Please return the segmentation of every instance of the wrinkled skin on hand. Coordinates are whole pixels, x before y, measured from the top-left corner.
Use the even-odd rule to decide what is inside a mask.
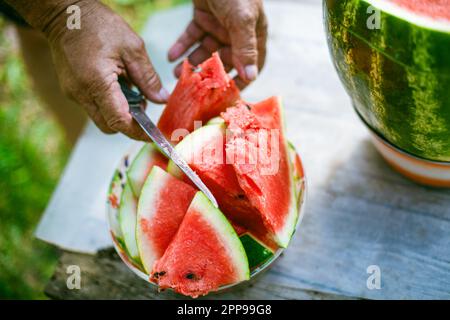
[[[228,71],[235,67],[239,75],[234,79],[241,90],[257,77],[258,72],[264,65],[266,55],[267,23],[263,8],[262,0],[194,0],[194,15],[192,20],[185,31],[172,47],[168,55],[170,61],[174,61],[179,58],[192,47],[199,45],[189,56],[190,63],[197,65],[210,57],[213,52],[218,51]],[[182,67],[178,65],[175,70],[175,74],[179,76]]]
[[[121,132],[132,138],[140,140],[149,140],[129,113],[127,101],[121,91],[118,81],[119,76],[124,76],[132,83],[150,100],[157,103],[164,103],[168,98],[168,93],[162,86],[160,80],[149,59],[142,40],[119,15],[113,12],[99,1],[85,0],[42,0],[38,1],[20,0],[5,0],[21,14],[31,26],[45,34],[49,42],[61,87],[66,94],[83,106],[90,117],[101,130],[106,133]],[[262,0],[194,0],[194,15],[193,20],[169,52],[169,60],[175,61],[193,46],[201,45],[188,56],[192,64],[198,64],[210,57],[213,52],[218,51],[227,69],[235,68],[239,74],[235,79],[238,86],[242,88],[257,77],[258,71],[263,67],[266,53],[267,24],[263,9]],[[73,30],[66,28],[67,17],[66,8],[74,3],[81,8],[81,30]],[[176,68],[175,73],[179,75],[180,69]]]
[[[84,1],[76,3],[81,7],[81,30],[70,30],[66,28],[67,14],[63,13],[50,24],[45,27],[43,31],[47,35],[61,86],[65,93],[81,104],[98,127],[105,133],[121,132],[132,138],[142,140],[149,140],[144,133],[128,112],[128,104],[120,88],[118,81],[119,76],[126,76],[148,99],[158,103],[166,102],[169,94],[162,88],[160,80],[149,59],[143,41],[129,26],[123,19],[98,1]]]

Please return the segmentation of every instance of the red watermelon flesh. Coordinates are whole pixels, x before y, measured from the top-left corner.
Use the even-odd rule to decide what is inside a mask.
[[[227,161],[233,165],[240,186],[251,203],[259,212],[267,229],[273,236],[276,242],[282,247],[286,247],[294,230],[298,215],[296,205],[294,184],[289,161],[287,146],[284,136],[281,103],[277,97],[273,97],[251,106],[242,102],[236,106],[229,108],[222,115],[230,133],[226,143],[226,149]]]
[[[180,180],[177,179],[159,167],[155,166],[152,170],[145,183],[138,204],[137,227],[137,240],[140,256],[144,267],[147,272],[150,272],[155,261],[163,255],[176,233],[193,198],[197,190]]]
[[[426,16],[435,19],[444,19],[450,21],[450,0],[389,0],[392,2],[417,14]]]
[[[247,228],[243,227],[236,223],[230,220],[230,222],[233,228],[237,234],[239,236],[240,236],[248,231]]]
[[[232,105],[239,98],[240,93],[234,82],[225,71],[222,63],[218,54],[214,53],[211,58],[202,63],[197,67],[192,66],[186,58],[183,64],[181,75],[177,84],[169,99],[166,107],[163,112],[159,121],[158,126],[165,136],[170,139],[174,131],[178,129],[185,129],[191,132],[194,130],[194,121],[202,121],[203,125],[210,119],[217,116],[228,107]],[[171,141],[175,143],[179,141]]]
[[[202,193],[198,192],[187,211],[175,237],[160,260],[155,263],[152,273],[152,280],[158,283],[160,289],[171,288],[182,294],[197,297],[216,290],[221,286],[236,283],[248,279],[249,275],[248,263],[245,251],[237,235],[221,212],[213,206]]]

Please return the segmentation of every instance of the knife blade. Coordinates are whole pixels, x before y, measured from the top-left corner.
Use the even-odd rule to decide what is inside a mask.
[[[122,82],[120,82],[122,90],[129,104],[129,111],[132,116],[144,131],[162,152],[178,166],[192,182],[196,185],[199,190],[203,192],[216,208],[218,208],[218,204],[214,196],[208,188],[198,176],[190,167],[187,162],[183,159],[161,132],[142,109],[141,105],[145,98],[140,94],[132,90]]]

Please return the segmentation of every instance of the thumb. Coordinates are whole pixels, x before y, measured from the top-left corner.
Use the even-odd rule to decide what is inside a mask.
[[[129,78],[139,89],[146,97],[148,99],[156,103],[165,103],[169,97],[169,93],[162,85],[161,81],[152,64],[148,56],[143,43],[140,39],[138,44],[135,48],[125,52],[124,53],[122,58]]]

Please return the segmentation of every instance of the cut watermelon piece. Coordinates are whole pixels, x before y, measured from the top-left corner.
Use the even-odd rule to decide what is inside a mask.
[[[146,143],[140,150],[137,154],[127,171],[127,177],[130,184],[131,189],[136,197],[139,197],[143,186],[145,181],[151,170],[155,165],[165,169],[167,165],[167,160],[165,157],[157,148],[153,143]]]
[[[295,185],[295,186],[297,201],[298,206],[299,206],[302,199],[302,194],[304,182],[304,177],[303,166],[299,156],[294,146],[289,142],[288,143],[288,149],[290,161],[293,168],[293,174]]]
[[[136,239],[136,226],[137,204],[137,199],[134,195],[128,182],[126,184],[121,197],[119,212],[119,222],[125,243],[126,249],[129,255],[134,261],[139,263],[140,259]]]
[[[266,227],[273,236],[277,244],[282,247],[287,247],[296,226],[298,215],[295,185],[288,153],[288,147],[285,138],[283,119],[283,113],[280,99],[275,96],[252,106],[242,103],[235,107],[228,108],[222,115],[227,125],[227,129],[232,133],[228,135],[226,146],[227,161],[233,165],[239,184],[254,207],[258,209]]]
[[[218,115],[237,100],[239,99],[239,91],[234,82],[225,71],[222,63],[218,54],[214,53],[212,57],[197,67],[192,66],[187,59],[184,61],[180,78],[174,90],[171,95],[158,123],[158,126],[164,135],[170,140],[175,130],[181,129],[190,132],[194,130],[194,121],[202,121],[203,125],[210,119]],[[174,143],[178,142],[175,138],[171,140]]]
[[[251,203],[240,186],[233,167],[231,164],[226,163],[225,149],[225,128],[224,123],[207,125],[196,130],[187,136],[176,146],[176,150],[187,162],[190,166],[199,176],[212,193],[218,202],[220,208],[225,215],[234,223],[252,231],[256,235],[265,243],[272,248],[276,248],[277,246],[272,239],[271,235],[267,233],[261,215]],[[169,161],[167,169],[169,173],[189,183],[192,183],[173,162]]]
[[[120,200],[121,196],[122,188],[122,180],[123,176],[119,170],[116,170],[112,178],[111,182],[109,186],[107,197],[107,212],[109,221],[111,221],[110,227],[112,232],[119,243],[122,244],[123,242],[123,235],[120,226],[118,217],[119,217]]]
[[[151,272],[154,262],[162,256],[178,229],[189,206],[196,192],[194,188],[187,184],[173,177],[158,166],[154,166],[145,183],[138,203],[137,226],[136,230],[138,247],[142,264],[147,273]]]
[[[170,288],[181,294],[188,295],[195,298],[201,295],[205,295],[211,291],[216,291],[219,287],[237,283],[249,279],[249,269],[247,257],[241,242],[234,230],[224,215],[216,208],[210,202],[203,193],[198,191],[187,211],[175,237],[162,257],[155,263],[152,273],[152,280],[157,282],[161,289]]]

